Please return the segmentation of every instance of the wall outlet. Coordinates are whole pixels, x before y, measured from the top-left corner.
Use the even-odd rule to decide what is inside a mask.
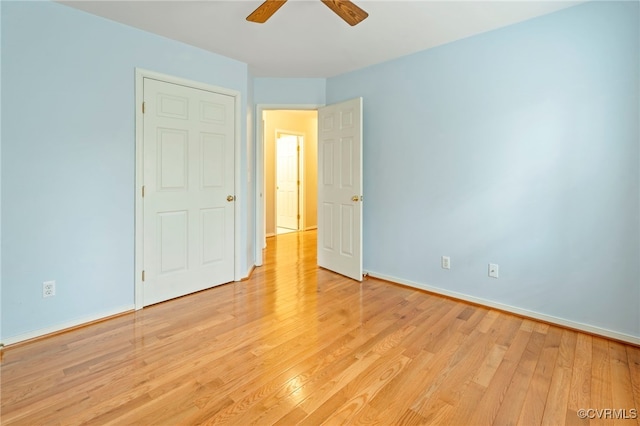
[[[444,269],[450,269],[450,257],[448,256],[442,256],[441,259],[441,267]]]
[[[43,282],[42,293],[42,297],[45,298],[55,296],[55,288],[56,282],[54,281],[45,281],[47,282]]]
[[[499,276],[499,268],[498,264],[489,264],[489,266],[488,273],[489,277],[498,278]]]

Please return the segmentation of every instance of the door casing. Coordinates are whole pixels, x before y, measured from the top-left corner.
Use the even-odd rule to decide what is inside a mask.
[[[241,253],[240,217],[242,198],[238,193],[240,180],[240,151],[241,145],[240,140],[241,130],[240,126],[241,100],[239,91],[211,85],[139,68],[135,68],[135,75],[135,206],[135,253],[134,302],[136,310],[143,308],[143,291],[142,272],[144,268],[143,259],[143,200],[142,196],[143,174],[143,114],[142,110],[143,96],[143,78],[151,78],[166,82],[219,93],[235,98],[235,136],[234,183],[236,198],[234,205],[234,280],[238,281],[242,278],[240,265]]]

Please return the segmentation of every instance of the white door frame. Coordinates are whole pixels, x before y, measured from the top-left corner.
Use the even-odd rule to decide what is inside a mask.
[[[240,269],[241,238],[239,226],[241,218],[240,216],[242,199],[238,195],[239,186],[241,176],[240,171],[241,105],[240,92],[234,90],[138,68],[135,68],[135,75],[135,202],[135,275],[134,280],[135,284],[134,301],[136,310],[143,308],[143,284],[142,280],[143,262],[143,202],[142,195],[143,173],[143,115],[142,111],[143,95],[143,78],[150,78],[170,83],[227,95],[235,98],[235,117],[234,144],[235,148],[234,159],[234,193],[236,197],[234,205],[234,280],[238,282],[242,278]]]
[[[255,204],[256,208],[255,239],[255,265],[260,267],[263,263],[263,255],[262,251],[266,246],[265,202],[264,195],[265,189],[265,142],[263,112],[270,110],[316,110],[320,107],[325,106],[324,104],[256,104],[256,119],[255,127],[256,131],[256,197]]]

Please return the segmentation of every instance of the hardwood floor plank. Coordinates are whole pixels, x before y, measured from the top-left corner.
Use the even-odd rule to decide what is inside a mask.
[[[279,420],[273,424],[276,426],[287,426],[291,425],[298,424],[307,416],[306,412],[298,407],[296,407]]]
[[[389,351],[388,355],[384,356],[370,369],[362,374],[341,391],[349,398],[346,402],[336,409],[331,412],[331,416],[324,424],[337,422],[344,424],[350,424],[355,417],[366,409],[368,402],[372,400],[381,389],[382,389],[400,373],[409,363],[410,359],[402,354],[402,350],[397,350],[398,354],[393,351]]]
[[[507,388],[524,353],[533,332],[522,330],[518,330],[515,336],[511,341],[509,348],[507,349],[501,362],[492,378],[490,383],[481,399],[469,424],[492,424],[497,414]]]
[[[448,423],[449,419],[460,406],[466,404],[466,396],[467,390],[472,381],[469,371],[475,371],[482,363],[494,344],[492,336],[478,332],[471,334],[467,340],[462,342],[458,350],[451,358],[450,362],[441,372],[437,379],[433,380],[430,386],[434,392],[423,392],[419,401],[419,409],[413,409],[431,423],[442,424]]]
[[[623,410],[622,414],[619,412],[614,415],[614,425],[621,425],[628,424],[630,419],[624,418],[629,416],[631,409],[636,408],[634,400],[630,373],[626,350],[625,346],[617,342],[609,341],[609,351],[610,365],[612,380],[612,409],[617,410]]]
[[[629,372],[630,374],[630,379],[632,387],[632,395],[635,403],[633,404],[637,418],[636,420],[639,426],[640,426],[640,348],[627,345],[625,345],[627,355]]]
[[[545,335],[534,331],[534,328],[525,323],[521,330],[532,332],[531,337],[523,355],[517,367],[514,375],[506,391],[506,393],[494,420],[494,424],[505,425],[516,425],[532,378],[545,340]]]
[[[489,310],[485,308],[478,306],[474,306],[474,310],[472,314],[459,329],[461,333],[469,334],[477,330],[480,323],[486,316],[488,314]]]
[[[474,378],[467,373],[471,371],[477,371],[496,345],[496,335],[491,333],[482,333],[477,331],[470,334],[460,342],[455,352],[451,355],[445,354],[447,365],[440,369],[439,375],[433,380],[427,390],[423,392],[419,401],[417,401],[413,409],[426,419],[434,417],[446,417],[441,412],[439,405],[443,402],[449,407],[453,407],[459,404],[468,385]]]
[[[591,409],[613,409],[611,365],[609,354],[609,341],[601,338],[594,337],[593,339],[591,393]],[[613,419],[609,418],[603,418],[601,419],[592,419],[592,423],[607,425],[613,425]]]
[[[504,355],[508,348],[507,347],[494,344],[493,346],[485,358],[484,362],[475,372],[474,376],[472,376],[472,381],[481,386],[487,389],[495,373],[504,358]]]
[[[460,425],[471,425],[470,420],[474,415],[486,391],[486,387],[480,385],[471,380],[468,385],[464,393],[464,397],[457,406],[453,407],[453,411],[447,414],[446,421],[441,424]]]
[[[591,407],[590,406],[591,374],[592,352],[592,337],[581,333],[577,333],[576,349],[575,354],[568,406],[569,409],[576,413],[580,409]]]
[[[369,402],[369,406],[376,411],[378,420],[383,424],[395,424],[398,420],[397,416],[409,409],[411,405],[416,397],[416,393],[427,383],[427,379],[430,372],[429,365],[431,365],[434,354],[424,351],[411,359],[410,364],[402,371],[384,388]]]
[[[553,372],[559,350],[562,332],[559,328],[553,328],[549,330],[549,326],[543,329],[536,327],[535,332],[542,330],[547,333],[541,354],[537,364],[536,369],[530,383],[518,421],[518,425],[541,425],[545,406]]]
[[[0,421],[3,425],[152,425],[231,424],[239,425],[358,424],[385,426],[419,424],[475,425],[494,424],[639,424],[637,419],[578,419],[579,408],[640,409],[640,348],[626,345],[371,278],[359,283],[315,266],[316,232],[300,232],[272,237],[264,254],[264,266],[255,269],[248,281],[234,282],[52,336],[3,349],[0,358]]]
[[[555,366],[553,372],[545,406],[542,422],[543,425],[551,426],[560,423],[566,423],[567,408],[568,404],[572,369],[575,356],[576,338],[576,333],[569,330],[563,330]]]

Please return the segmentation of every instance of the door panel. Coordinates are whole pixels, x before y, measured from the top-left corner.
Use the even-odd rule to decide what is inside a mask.
[[[318,205],[323,206],[318,211],[318,265],[359,281],[362,280],[362,104],[362,97],[341,103],[319,108],[318,151],[319,172],[318,185]]]
[[[143,153],[145,194],[143,200],[143,249],[145,280],[143,284],[143,305],[148,305],[234,280],[234,198],[227,202],[227,196],[234,194],[235,99],[231,96],[145,78],[143,84],[145,108]]]
[[[201,209],[201,222],[203,227],[202,238],[202,264],[205,265],[224,260],[225,248],[225,213],[223,208],[214,208],[210,209]]]
[[[187,269],[188,263],[188,249],[187,245],[188,239],[188,211],[178,211],[176,212],[160,212],[157,216],[159,243],[157,249],[157,255],[160,261],[159,268],[159,274],[161,275]]]
[[[187,190],[188,174],[188,132],[183,130],[158,128],[158,148],[157,177],[159,178],[158,187],[159,190]]]
[[[208,189],[220,188],[224,185],[225,169],[225,142],[225,138],[220,135],[206,133],[201,135],[200,157],[202,162],[201,167],[202,181],[202,187]]]
[[[351,205],[343,205],[340,206],[341,212],[341,218],[340,222],[343,228],[340,231],[341,239],[341,243],[340,247],[342,256],[355,256],[354,242],[352,229],[356,226],[355,221],[356,208]]]

